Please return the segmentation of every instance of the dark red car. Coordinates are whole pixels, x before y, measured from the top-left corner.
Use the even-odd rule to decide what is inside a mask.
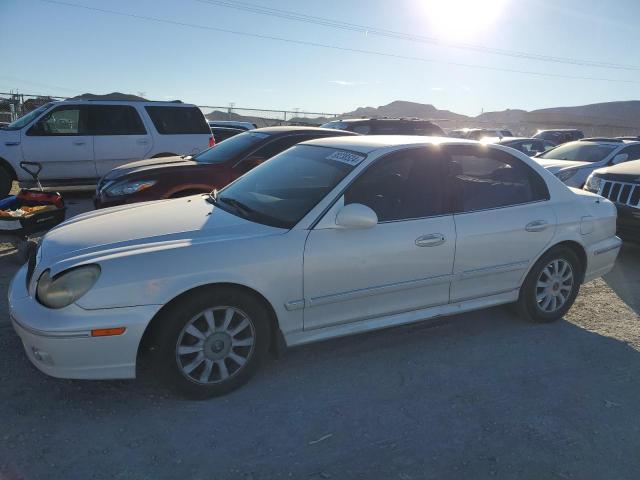
[[[234,136],[194,156],[168,157],[145,160],[126,164],[111,171],[101,179],[97,187],[94,202],[96,208],[101,208],[144,201],[173,198],[206,192],[221,188],[266,160],[300,142],[318,138],[354,135],[358,135],[352,132],[312,127],[269,127],[248,131]]]

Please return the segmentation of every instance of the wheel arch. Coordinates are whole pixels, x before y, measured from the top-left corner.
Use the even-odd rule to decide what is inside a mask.
[[[522,283],[526,279],[531,270],[536,265],[537,261],[550,251],[557,248],[566,248],[572,251],[579,259],[581,269],[579,278],[581,283],[583,282],[587,268],[587,255],[584,246],[575,240],[564,240],[553,244],[544,249],[534,261],[532,261],[526,273],[522,279]]]
[[[14,168],[7,160],[1,157],[0,158],[0,167],[2,167],[7,170],[7,172],[11,175],[13,180],[16,181],[18,179],[16,170]]]
[[[251,295],[263,304],[267,310],[270,319],[271,335],[271,342],[270,349],[271,353],[278,357],[284,352],[286,345],[283,335],[279,327],[279,323],[276,312],[272,305],[263,294],[252,288],[242,284],[226,282],[221,282],[217,283],[212,283],[194,287],[179,294],[168,302],[156,313],[147,326],[139,343],[136,362],[138,366],[143,358],[153,345],[155,338],[155,333],[158,332],[161,325],[160,319],[165,311],[188,296],[198,291],[215,288],[222,289],[234,289],[243,291]]]

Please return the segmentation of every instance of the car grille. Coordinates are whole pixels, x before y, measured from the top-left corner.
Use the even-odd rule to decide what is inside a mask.
[[[640,184],[629,183],[625,182],[613,181],[604,180],[601,185],[598,194],[614,202],[614,203],[633,207],[640,208]]]

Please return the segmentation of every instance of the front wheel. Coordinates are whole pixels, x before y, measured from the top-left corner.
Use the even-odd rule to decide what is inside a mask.
[[[162,314],[159,325],[161,329],[157,338],[155,363],[158,373],[172,389],[191,399],[202,399],[229,393],[244,384],[255,372],[266,355],[270,340],[269,316],[263,304],[251,295],[239,290],[225,289],[205,289],[189,295]]]
[[[12,187],[13,178],[9,171],[4,166],[0,164],[0,199],[4,198],[9,195]]]
[[[573,304],[579,292],[582,268],[580,261],[574,252],[568,248],[559,247],[550,250],[539,259],[528,274],[521,288],[517,305],[517,310],[520,316],[530,321],[538,323],[546,323],[558,320],[566,314]]]

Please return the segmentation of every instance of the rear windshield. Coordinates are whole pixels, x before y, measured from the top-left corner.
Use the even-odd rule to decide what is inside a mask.
[[[234,136],[208,149],[193,157],[193,160],[201,163],[214,164],[223,163],[232,159],[237,158],[255,148],[271,135],[260,132],[248,131]]]
[[[550,150],[539,156],[538,158],[560,160],[564,160],[590,162],[598,162],[605,159],[613,150],[619,147],[619,145],[598,144],[581,141],[564,144]]]
[[[206,121],[204,116],[199,108],[195,107],[151,106],[146,106],[145,108],[157,130],[161,134],[211,134],[210,128]]]

